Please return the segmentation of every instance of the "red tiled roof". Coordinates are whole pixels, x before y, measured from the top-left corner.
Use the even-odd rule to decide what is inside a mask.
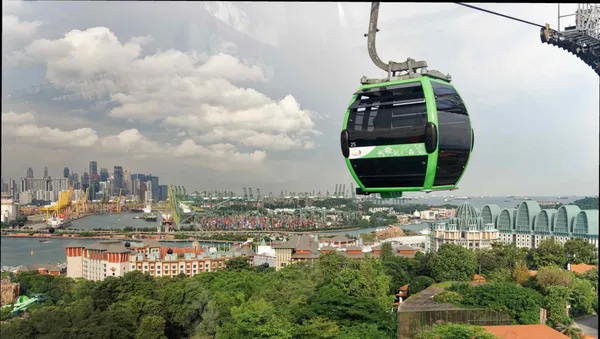
[[[544,324],[534,324],[532,325],[518,325],[496,326],[482,326],[488,331],[503,339],[541,339],[539,338],[548,339],[569,339],[571,338],[559,332]]]
[[[585,264],[573,264],[571,265],[570,266],[570,271],[575,273],[582,274],[592,269],[597,267],[597,266]]]

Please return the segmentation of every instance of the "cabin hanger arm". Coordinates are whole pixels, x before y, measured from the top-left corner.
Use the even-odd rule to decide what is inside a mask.
[[[387,72],[387,78],[383,81],[389,81],[398,75],[398,78],[414,78],[424,74],[450,81],[451,79],[450,75],[445,75],[438,71],[434,70],[427,70],[427,61],[417,61],[411,58],[407,58],[406,62],[399,62],[389,61],[387,64],[378,56],[376,48],[376,34],[379,30],[377,26],[379,10],[379,2],[372,2],[369,26],[369,31],[365,35],[368,39],[368,52],[371,59],[377,67]],[[361,82],[366,83],[375,83],[380,82],[382,80],[368,79],[364,76]],[[396,74],[398,73],[406,73],[404,74]]]

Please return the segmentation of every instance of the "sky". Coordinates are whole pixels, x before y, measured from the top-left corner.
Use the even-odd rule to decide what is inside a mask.
[[[81,174],[92,160],[98,161],[98,168],[119,165],[132,172],[159,175],[161,184],[184,185],[188,191],[227,190],[241,192],[242,187],[260,188],[262,192],[333,191],[335,184],[353,183],[339,147],[339,135],[347,106],[362,76],[384,77],[368,57],[365,34],[368,28],[370,3],[122,2],[28,2],[4,0],[3,4],[2,41],[2,177],[22,178],[30,166],[38,176],[46,165],[51,176],[60,176],[64,167]],[[382,3],[379,17],[377,47],[382,60],[404,61],[408,57],[429,62],[429,67],[449,74],[468,107],[476,137],[475,150],[457,191],[437,195],[596,195],[598,191],[599,149],[599,78],[590,67],[566,51],[540,42],[538,28],[452,4]],[[484,8],[556,28],[556,4],[479,4]]]

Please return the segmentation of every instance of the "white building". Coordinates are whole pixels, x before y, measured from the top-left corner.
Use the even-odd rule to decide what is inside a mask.
[[[212,272],[224,269],[226,261],[235,257],[253,257],[254,253],[247,243],[241,247],[235,246],[228,252],[209,251],[207,254],[196,242],[193,248],[170,248],[162,246],[155,240],[139,243],[122,242],[121,240],[106,240],[86,247],[78,244],[71,244],[66,246],[67,266],[67,276],[73,278],[82,278],[95,281],[102,280],[109,276],[121,277],[129,272],[137,270],[147,273],[154,277],[172,277],[182,274],[191,276],[205,272]]]
[[[450,218],[449,222],[432,223],[430,230],[430,241],[432,250],[436,250],[444,243],[457,243],[469,248],[480,248],[489,245],[492,241],[514,244],[518,247],[537,248],[542,240],[552,238],[563,244],[569,239],[580,238],[598,247],[598,236],[599,232],[598,219],[598,210],[580,210],[576,205],[563,205],[558,210],[552,209],[541,209],[537,202],[529,200],[521,203],[517,209],[508,208],[503,210],[498,206],[493,204],[484,206],[481,212],[467,203],[459,207],[456,212],[456,218]]]
[[[429,249],[435,252],[444,244],[449,243],[459,245],[469,249],[482,248],[487,248],[491,247],[491,243],[497,241],[499,233],[494,224],[485,223],[479,211],[469,203],[465,203],[456,209],[455,217],[443,222],[435,223],[430,223],[430,244]]]
[[[18,207],[15,203],[12,196],[9,194],[2,194],[1,198],[0,215],[1,222],[7,222],[15,220],[18,215]]]
[[[66,246],[67,277],[74,278],[83,278],[89,280],[98,281],[104,280],[107,276],[122,276],[130,270],[129,257],[133,252],[128,248],[119,240],[106,240],[86,247],[82,245],[72,244]]]

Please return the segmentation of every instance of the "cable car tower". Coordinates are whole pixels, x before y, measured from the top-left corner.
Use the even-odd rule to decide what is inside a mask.
[[[591,67],[600,77],[600,5],[587,3],[578,3],[575,13],[561,15],[560,8],[560,4],[558,4],[558,25],[557,30],[550,29],[549,23],[545,28],[541,28],[540,34],[541,42],[553,45],[565,50],[575,55]],[[561,18],[575,16],[575,25],[568,26],[561,30]]]

